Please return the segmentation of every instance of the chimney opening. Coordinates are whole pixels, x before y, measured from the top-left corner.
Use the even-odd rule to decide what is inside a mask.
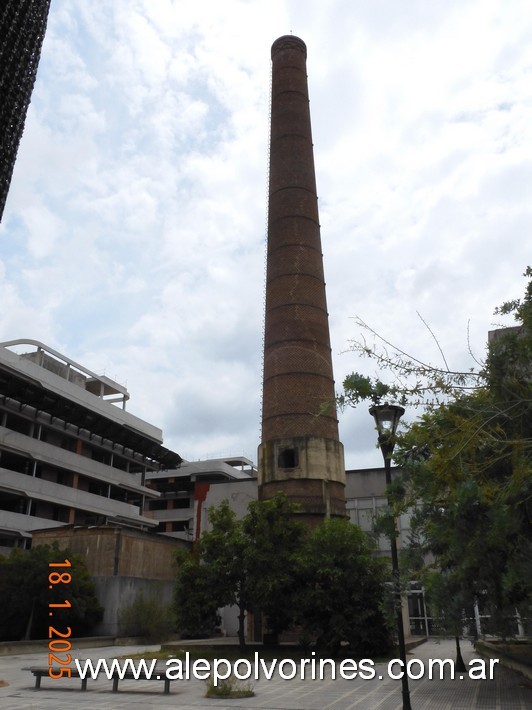
[[[278,468],[286,469],[298,467],[299,463],[299,457],[297,448],[288,448],[280,451],[278,458]]]

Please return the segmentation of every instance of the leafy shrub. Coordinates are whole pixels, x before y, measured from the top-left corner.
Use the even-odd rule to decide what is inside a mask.
[[[147,641],[164,641],[170,637],[175,627],[175,617],[172,605],[161,604],[154,595],[146,597],[141,591],[132,603],[122,608],[119,613],[119,624],[121,634],[128,636],[138,636]]]
[[[253,697],[255,694],[251,684],[245,684],[238,680],[233,676],[229,676],[228,678],[217,682],[217,685],[214,685],[214,681],[210,678],[206,683],[207,688],[206,697],[217,698],[242,698]]]

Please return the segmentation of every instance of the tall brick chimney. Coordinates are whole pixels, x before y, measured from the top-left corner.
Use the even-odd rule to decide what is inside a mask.
[[[263,386],[262,437],[258,452],[259,499],[269,499],[279,490],[300,506],[301,513],[311,525],[331,515],[345,516],[345,472],[343,447],[339,440],[334,387],[316,187],[306,68],[306,44],[300,39],[291,35],[278,38],[272,45],[272,91],[267,261]]]

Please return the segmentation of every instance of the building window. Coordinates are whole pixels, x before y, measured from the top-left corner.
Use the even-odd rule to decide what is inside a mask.
[[[171,529],[172,532],[187,532],[188,530],[188,521],[179,521],[177,522],[172,522]]]
[[[278,457],[278,468],[287,469],[298,467],[299,463],[298,448],[288,448],[280,451]]]

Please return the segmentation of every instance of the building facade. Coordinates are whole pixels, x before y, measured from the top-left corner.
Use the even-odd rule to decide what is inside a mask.
[[[160,498],[148,501],[147,506],[149,513],[158,524],[156,531],[163,534],[191,542],[196,540],[209,527],[208,512],[209,507],[219,505],[223,500],[227,500],[239,518],[246,514],[249,502],[257,499],[257,471],[252,462],[244,457],[230,457],[197,461],[183,461],[179,469],[151,472],[147,475],[147,485],[160,493]]]
[[[158,525],[147,509],[147,501],[159,497],[159,493],[145,484],[147,475],[162,468],[176,468],[181,462],[179,455],[163,447],[161,430],[126,411],[129,395],[126,388],[106,377],[98,375],[38,341],[18,340],[0,343],[0,550],[15,546],[28,547],[33,530],[66,526],[91,526],[110,524],[145,530],[155,529]]]
[[[389,538],[385,535],[375,535],[375,519],[388,505],[385,468],[376,468],[347,470],[346,475],[346,507],[350,521],[374,539],[377,547],[374,554],[381,557],[391,557],[391,546]],[[406,636],[428,636],[432,629],[432,620],[427,609],[423,587],[415,580],[410,582],[403,608],[403,624]],[[410,513],[405,513],[395,520],[397,534],[397,549],[406,548],[410,543]],[[392,481],[401,470],[392,467]]]

